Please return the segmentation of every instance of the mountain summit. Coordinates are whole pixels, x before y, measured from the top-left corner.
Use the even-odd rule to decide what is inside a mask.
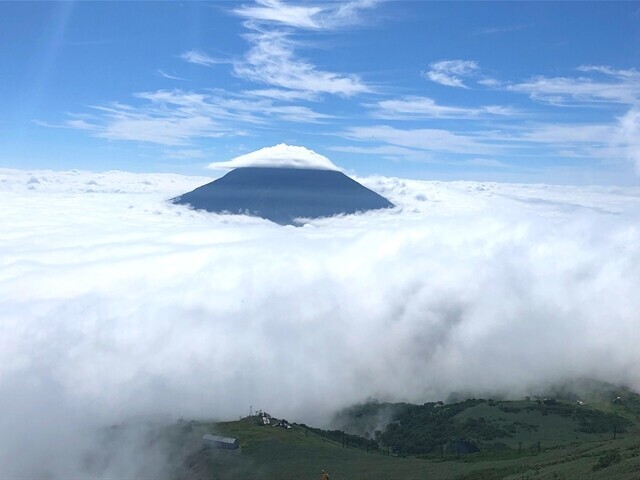
[[[296,218],[316,218],[361,212],[374,209],[389,208],[395,206],[385,198],[360,184],[338,170],[299,168],[245,167],[235,169],[218,179],[173,199],[173,203],[189,205],[194,208],[218,213],[245,214],[261,217],[282,225],[295,224]]]

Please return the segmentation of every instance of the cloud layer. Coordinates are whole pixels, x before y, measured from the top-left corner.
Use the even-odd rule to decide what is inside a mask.
[[[327,170],[340,170],[337,166],[326,157],[302,146],[293,146],[282,143],[274,146],[264,148],[236,157],[230,161],[222,162],[215,162],[208,165],[208,168],[215,169],[229,169],[250,167],[289,168],[297,168]]]
[[[466,77],[472,76],[478,73],[479,67],[477,61],[463,60],[443,60],[430,64],[430,70],[424,73],[425,77],[432,81],[446,86],[464,88],[468,88],[462,80]]]
[[[145,415],[232,418],[247,412],[249,405],[302,421],[321,422],[337,409],[370,396],[388,400],[426,401],[444,398],[453,391],[521,395],[547,384],[585,376],[640,386],[637,317],[640,262],[639,189],[530,186],[466,182],[444,183],[382,178],[358,179],[399,206],[395,209],[313,222],[302,228],[280,227],[260,219],[195,212],[165,201],[211,179],[149,174],[21,171],[4,170],[0,172],[0,239],[0,477],[69,478],[91,439],[87,429]]]

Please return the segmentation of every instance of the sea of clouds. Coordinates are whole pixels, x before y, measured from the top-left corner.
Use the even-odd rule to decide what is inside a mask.
[[[93,444],[93,428],[145,418],[236,418],[258,408],[295,421],[325,423],[336,410],[367,398],[421,402],[444,399],[451,393],[522,395],[565,380],[585,377],[640,386],[640,188],[516,185],[469,182],[430,182],[377,177],[357,179],[398,205],[394,209],[310,222],[301,227],[279,226],[260,219],[193,211],[166,201],[212,179],[165,174],[24,171],[3,169],[0,178],[0,478],[86,478],[80,455]],[[125,467],[136,450],[128,447],[113,466],[100,471],[104,479],[139,475]]]

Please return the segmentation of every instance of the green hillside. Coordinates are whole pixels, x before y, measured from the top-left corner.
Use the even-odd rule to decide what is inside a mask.
[[[636,407],[639,397],[631,392],[616,390],[625,394],[622,401],[584,404],[565,398],[500,401],[473,399],[449,404],[397,405],[372,402],[351,408],[351,426],[366,425],[370,430],[381,410],[392,411],[389,425],[381,431],[369,433],[369,438],[336,430],[325,430],[294,424],[291,430],[270,426],[259,426],[254,418],[222,423],[187,422],[171,427],[171,437],[176,444],[191,445],[193,450],[176,473],[177,480],[232,479],[319,479],[321,468],[330,473],[332,480],[349,479],[533,479],[640,479],[640,431],[636,422]],[[198,442],[204,432],[239,438],[241,448],[236,451],[202,450]],[[456,452],[456,439],[478,446],[480,452],[464,454]]]

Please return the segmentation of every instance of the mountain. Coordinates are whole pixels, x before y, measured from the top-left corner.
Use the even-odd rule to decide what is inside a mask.
[[[344,414],[368,429],[367,437],[339,430],[327,430],[289,421],[290,429],[269,427],[258,423],[255,416],[227,422],[184,421],[158,428],[150,438],[166,448],[168,464],[176,466],[172,480],[232,479],[237,480],[308,479],[320,477],[321,470],[325,470],[335,479],[366,480],[419,480],[427,478],[445,480],[510,480],[525,479],[548,480],[637,480],[640,469],[640,435],[637,418],[640,396],[625,387],[603,392],[603,403],[577,402],[554,398],[514,400],[470,399],[455,403],[395,404],[369,402],[351,407]],[[211,450],[202,448],[202,436],[211,433],[237,439],[241,448],[236,450]],[[371,432],[368,417],[380,417],[381,412],[391,423]],[[110,427],[109,432],[117,441],[127,430]],[[391,407],[394,411],[392,418],[387,416]],[[614,402],[619,396],[624,403]],[[272,425],[279,423],[272,417]]]
[[[339,171],[318,169],[247,167],[233,170],[216,180],[171,200],[177,204],[189,205],[194,208],[218,213],[247,214],[261,217],[282,225],[295,224],[295,218],[312,218],[329,217],[341,214],[350,214],[369,210],[394,207],[394,205],[385,198],[360,184]]]

